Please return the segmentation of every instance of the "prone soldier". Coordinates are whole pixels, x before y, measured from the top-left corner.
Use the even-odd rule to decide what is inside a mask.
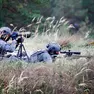
[[[50,63],[54,61],[55,61],[55,60],[59,53],[61,49],[60,45],[56,43],[50,43],[46,46],[47,48],[47,49],[42,51],[38,51],[34,53],[30,56],[30,62],[32,63],[41,62],[45,62]]]
[[[5,54],[3,53],[10,52],[14,52],[17,46],[22,40],[19,38],[17,40],[18,34],[17,32],[13,33],[12,34],[12,30],[8,27],[1,27],[0,30],[0,54],[1,56]],[[11,37],[12,38],[12,42],[10,43],[8,43],[8,41]]]

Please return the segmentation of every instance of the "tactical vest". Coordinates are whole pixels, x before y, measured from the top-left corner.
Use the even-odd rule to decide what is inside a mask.
[[[38,51],[36,52],[30,56],[31,62],[33,62],[34,63],[43,61],[42,57],[41,59],[40,56],[42,54],[46,52],[44,51]]]

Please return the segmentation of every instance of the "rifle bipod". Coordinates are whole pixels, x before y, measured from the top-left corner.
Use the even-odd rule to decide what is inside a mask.
[[[21,44],[20,42],[17,54],[17,58],[21,60],[27,59],[29,63],[30,60],[25,48],[22,42]],[[23,58],[26,57],[28,58]]]

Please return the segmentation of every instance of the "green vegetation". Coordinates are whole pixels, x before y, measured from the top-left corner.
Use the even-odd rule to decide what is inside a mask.
[[[45,9],[49,7],[50,6],[49,1],[50,0],[14,0],[16,1],[12,0],[0,0],[0,26],[9,25],[11,23],[15,25],[15,26],[19,26],[20,27],[31,23],[31,21],[33,18],[34,17],[39,17],[43,14],[41,12],[45,7]]]
[[[64,1],[60,0],[0,0],[0,26],[3,26],[11,24],[11,23],[18,27],[25,26],[28,24],[30,24],[32,19],[35,17],[37,17],[37,18],[43,15],[45,17],[43,18],[50,16],[56,16],[57,19],[61,19],[59,18],[63,16],[65,17],[70,18],[75,18],[75,17],[83,21],[84,19],[84,22],[87,17],[88,17],[90,22],[94,22],[94,9],[93,4],[94,6],[94,1],[92,0],[62,0]]]
[[[94,23],[94,0],[81,0],[83,1],[82,4],[83,8],[87,10],[87,16],[89,17],[89,21]]]

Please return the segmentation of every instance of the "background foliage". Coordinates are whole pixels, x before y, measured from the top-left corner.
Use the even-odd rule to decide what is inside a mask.
[[[1,11],[0,16],[1,16],[0,19],[0,26],[6,25],[10,25],[8,24],[12,23],[20,27],[21,26],[25,25],[29,23],[30,23],[33,17],[40,17],[42,15],[42,11],[45,7],[45,9],[49,7],[50,3],[49,5],[49,0],[0,0],[0,13]]]
[[[34,17],[38,18],[42,16],[44,16],[44,20],[47,17],[51,16],[55,16],[57,18],[55,19],[59,19],[63,16],[69,20],[72,19],[76,19],[76,21],[84,22],[82,21],[84,21],[89,28],[93,28],[91,27],[93,26],[89,27],[91,23],[94,23],[94,5],[93,7],[94,3],[94,0],[0,0],[0,27],[3,26],[9,26],[11,23],[18,27],[22,27],[27,25],[31,23],[31,21]],[[86,22],[86,19],[88,19],[88,22]]]

